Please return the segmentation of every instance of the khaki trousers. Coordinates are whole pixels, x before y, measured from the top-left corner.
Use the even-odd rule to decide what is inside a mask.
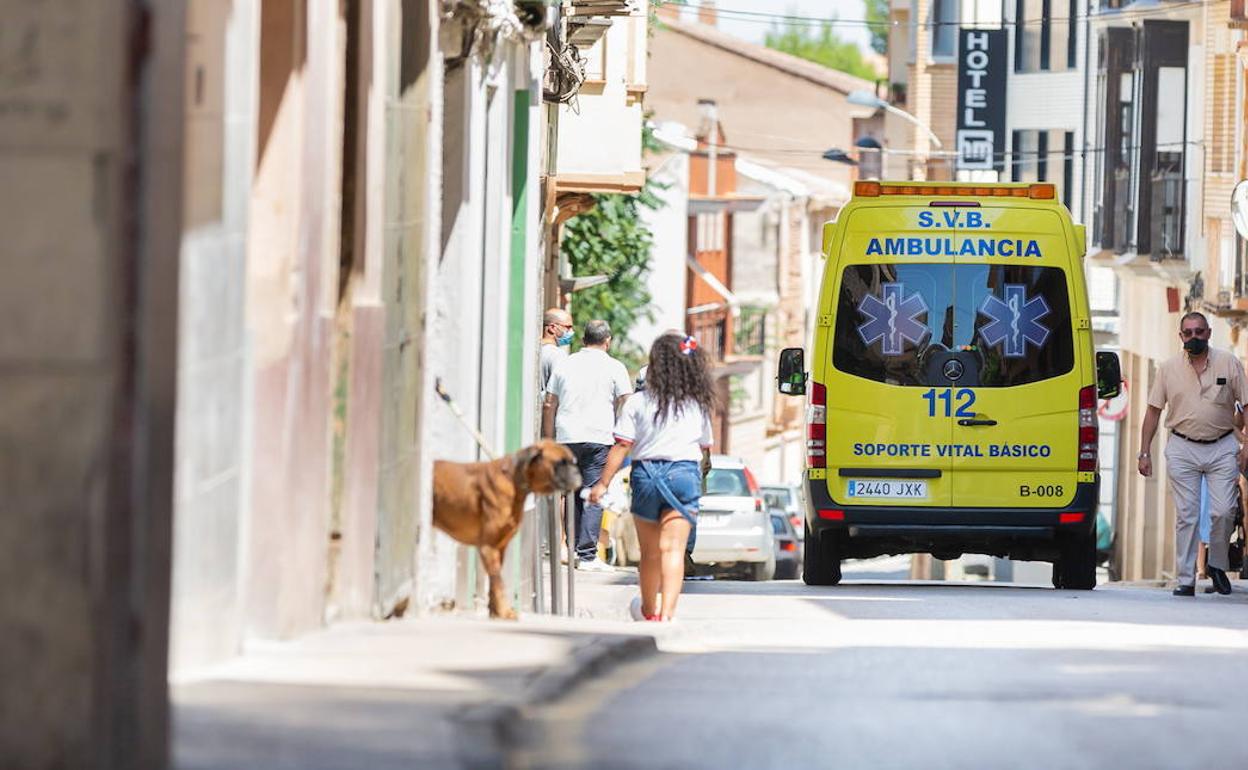
[[[1166,440],[1165,456],[1167,461],[1169,487],[1176,506],[1176,564],[1179,585],[1194,585],[1199,542],[1198,525],[1200,509],[1200,490],[1202,475],[1207,482],[1211,523],[1208,563],[1215,568],[1228,569],[1228,547],[1234,513],[1235,493],[1239,472],[1237,458],[1239,445],[1233,433],[1212,444],[1203,444],[1186,440],[1172,434]]]

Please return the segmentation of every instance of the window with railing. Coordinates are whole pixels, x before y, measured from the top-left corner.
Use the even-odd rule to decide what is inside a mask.
[[[1132,180],[1136,78],[1135,73],[1135,39],[1133,31],[1125,28],[1109,28],[1102,31],[1098,47],[1099,55],[1097,79],[1098,97],[1101,107],[1097,112],[1098,130],[1104,148],[1096,168],[1097,192],[1094,206],[1093,241],[1101,248],[1119,253],[1127,251],[1134,216]]]
[[[699,346],[706,354],[709,360],[714,363],[723,362],[727,351],[728,337],[728,314],[725,308],[714,309],[691,313],[688,320],[689,324],[689,334],[697,340]]]
[[[1155,261],[1163,259],[1181,257],[1183,253],[1184,183],[1180,163],[1178,167],[1160,168],[1152,174],[1151,247],[1151,258]]]
[[[766,309],[758,307],[743,307],[737,320],[734,332],[733,346],[735,355],[750,356],[761,356],[765,354],[766,342]]]
[[[1097,81],[1102,114],[1100,126],[1104,150],[1097,174],[1099,194],[1094,206],[1094,243],[1121,255],[1132,252],[1158,260],[1184,257],[1186,207],[1184,178],[1187,161],[1187,67],[1189,31],[1187,22],[1145,20],[1138,31],[1112,27],[1102,31]]]

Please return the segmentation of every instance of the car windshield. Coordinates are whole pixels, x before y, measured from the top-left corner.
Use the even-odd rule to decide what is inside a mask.
[[[707,475],[706,484],[706,494],[712,496],[750,496],[749,486],[743,469],[712,468]]]
[[[838,302],[833,359],[834,366],[845,373],[893,385],[926,386],[1009,387],[1056,377],[1069,372],[1074,366],[1074,344],[1065,271],[1052,267],[946,264],[855,264],[844,269]]]
[[[771,518],[773,533],[777,535],[787,535],[787,530],[784,518],[780,516],[773,516]]]
[[[768,507],[773,508],[783,509],[787,508],[792,501],[788,490],[784,489],[772,489],[764,488],[763,493],[764,499]]]

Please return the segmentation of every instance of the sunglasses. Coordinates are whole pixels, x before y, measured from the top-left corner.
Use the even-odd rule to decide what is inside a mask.
[[[1211,329],[1207,328],[1189,329],[1182,329],[1180,333],[1185,340],[1195,336],[1203,337],[1208,335]]]

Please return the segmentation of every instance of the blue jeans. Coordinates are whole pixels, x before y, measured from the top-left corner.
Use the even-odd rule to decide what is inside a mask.
[[[602,506],[582,499],[578,490],[575,499],[576,516],[575,548],[577,556],[581,561],[596,559],[602,520]],[[582,476],[584,488],[592,488],[600,479],[611,446],[591,443],[571,443],[565,445],[575,456]]]

